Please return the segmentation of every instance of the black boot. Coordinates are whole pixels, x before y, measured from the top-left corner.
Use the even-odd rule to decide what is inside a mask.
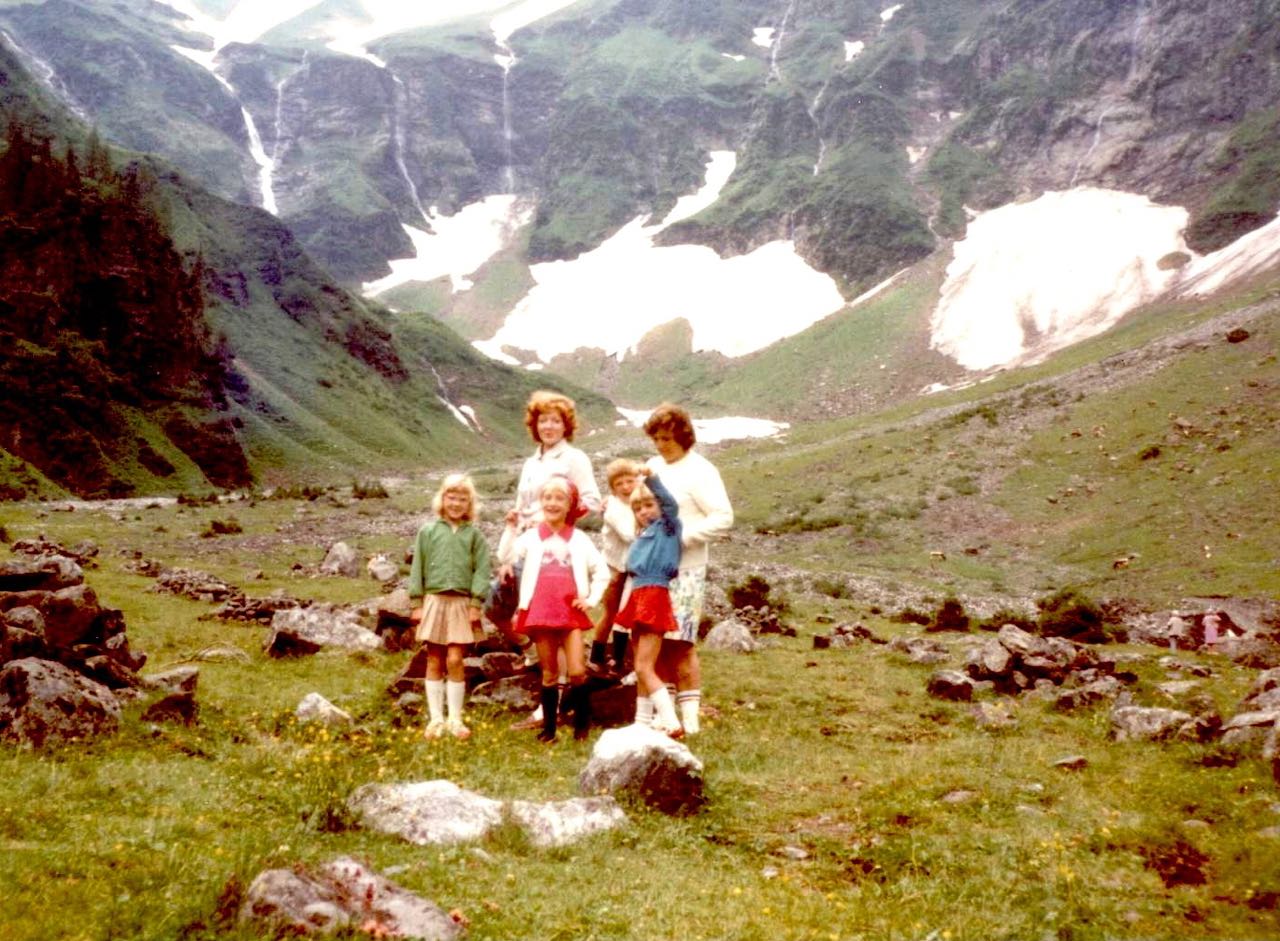
[[[593,672],[602,672],[606,666],[607,648],[605,642],[592,640],[591,644],[589,658],[589,667],[593,669]]]
[[[580,741],[586,739],[589,732],[591,713],[589,691],[584,683],[580,683],[571,687],[569,695],[572,705],[574,738]]]
[[[557,727],[557,718],[559,703],[559,689],[556,685],[541,687],[541,704],[543,712],[543,725],[542,730],[537,736],[539,741],[546,743],[555,742]]]
[[[613,666],[614,671],[620,675],[625,673],[625,663],[630,634],[614,630],[611,635]]]

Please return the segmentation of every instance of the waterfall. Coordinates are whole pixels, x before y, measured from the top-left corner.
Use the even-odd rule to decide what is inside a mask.
[[[1104,122],[1114,108],[1113,106],[1108,106],[1099,114],[1090,146],[1077,164],[1068,187],[1074,187],[1084,166],[1099,144]]]
[[[821,134],[821,125],[818,115],[818,110],[830,82],[829,78],[822,86],[807,110],[809,116],[813,122],[819,143],[819,152],[812,171],[814,176],[819,175],[826,150],[826,143]]]
[[[278,209],[273,190],[273,180],[274,160],[265,153],[255,121],[247,108],[241,105],[241,112],[245,123],[249,141],[249,151],[252,158],[259,168],[259,185],[262,208],[274,215],[278,215]]]
[[[495,40],[502,53],[494,56],[494,60],[502,69],[502,84],[501,88],[504,149],[504,165],[502,173],[503,193],[514,194],[516,184],[513,153],[513,137],[509,83],[510,73],[517,60],[511,47],[502,39]]]
[[[51,64],[24,46],[8,31],[0,29],[0,35],[22,60],[27,63],[35,79],[50,91],[79,118],[88,123],[92,123],[92,119],[86,110],[80,105],[60,78]]]
[[[392,79],[391,112],[390,116],[393,147],[393,155],[395,164],[407,186],[413,205],[429,229],[429,217],[421,202],[417,188],[410,174],[404,158],[406,147],[406,134],[404,125],[400,118],[402,101],[407,103],[407,88],[402,80],[391,71],[389,67],[384,68]]]
[[[794,12],[796,0],[790,0],[785,11],[775,39],[771,47],[770,56],[770,66],[767,81],[781,81],[781,76],[778,61],[778,56],[781,49],[789,21]]]

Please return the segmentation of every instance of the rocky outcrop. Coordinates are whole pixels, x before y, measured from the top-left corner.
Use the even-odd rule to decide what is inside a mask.
[[[406,890],[353,859],[345,856],[318,867],[298,867],[267,870],[254,877],[238,913],[238,921],[262,936],[360,935],[375,938],[417,938],[426,941],[453,941],[462,935],[462,927],[441,908]]]
[[[59,663],[32,658],[8,662],[0,671],[0,740],[40,747],[51,739],[70,740],[83,739],[116,732],[122,712],[119,702],[107,687]]]
[[[579,776],[580,789],[587,795],[608,794],[641,802],[671,815],[696,812],[705,803],[702,763],[682,744],[647,726],[632,725],[603,732],[594,746],[590,760]]]

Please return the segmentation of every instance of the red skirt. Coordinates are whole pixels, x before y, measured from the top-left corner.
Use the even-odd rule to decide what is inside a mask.
[[[627,603],[617,616],[614,623],[633,630],[648,631],[662,634],[679,629],[671,603],[670,592],[665,586],[645,586],[633,590]]]

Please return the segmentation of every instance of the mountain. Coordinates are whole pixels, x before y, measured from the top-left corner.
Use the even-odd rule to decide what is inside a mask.
[[[538,377],[493,363],[428,316],[391,319],[385,310],[351,295],[311,261],[287,229],[268,214],[212,195],[154,158],[115,151],[39,88],[8,48],[0,44],[0,116],[8,130],[0,146],[0,239],[5,265],[0,277],[0,489],[5,497],[66,492],[91,497],[238,487],[284,479],[334,479],[434,463],[449,456],[483,460],[523,448],[522,404]],[[585,410],[602,422],[612,421],[606,402],[578,389]]]
[[[945,280],[938,288],[949,300],[920,309],[935,370],[920,386],[1033,359],[1114,324],[1117,318],[1175,287],[1169,270],[1224,248],[1270,221],[1280,200],[1277,144],[1277,8],[1273,0],[1107,3],[1096,0],[920,0],[892,5],[868,2],[598,0],[402,5],[337,0],[273,5],[49,0],[0,7],[6,41],[46,69],[48,86],[122,146],[159,154],[221,196],[273,210],[315,261],[348,286],[367,284],[404,309],[427,310],[514,363],[549,362],[609,394],[649,394],[645,374],[672,370],[718,382],[725,353],[733,362],[829,319],[858,318],[847,303],[904,269],[950,252],[987,215],[1031,202],[1038,208],[1001,225],[1004,244],[1025,242],[1028,227],[1078,230],[1072,250],[1119,217],[1149,220],[1107,264],[1072,273],[1080,302],[1070,310],[1047,312],[1046,289],[983,297],[980,307],[1035,307],[1031,334],[1012,326],[1003,350],[975,354],[956,338],[987,328]],[[647,364],[633,355],[650,329],[682,319],[691,327],[688,349],[661,342],[662,358]],[[738,308],[736,320],[770,321],[771,331],[735,345],[707,321]],[[712,186],[718,153],[733,155],[729,174],[697,211],[670,218],[679,199]],[[520,323],[555,322],[564,344],[532,353]],[[504,235],[458,258],[465,215]],[[1111,298],[1116,266],[1140,265],[1142,288]],[[630,299],[613,317],[632,329],[600,333],[597,311],[617,306],[611,286]],[[702,297],[654,290],[655,284],[713,283]],[[784,389],[779,413],[803,410],[809,389]],[[974,280],[995,280],[988,253],[974,261]],[[598,333],[571,346],[585,321]],[[860,400],[848,380],[835,398]]]

